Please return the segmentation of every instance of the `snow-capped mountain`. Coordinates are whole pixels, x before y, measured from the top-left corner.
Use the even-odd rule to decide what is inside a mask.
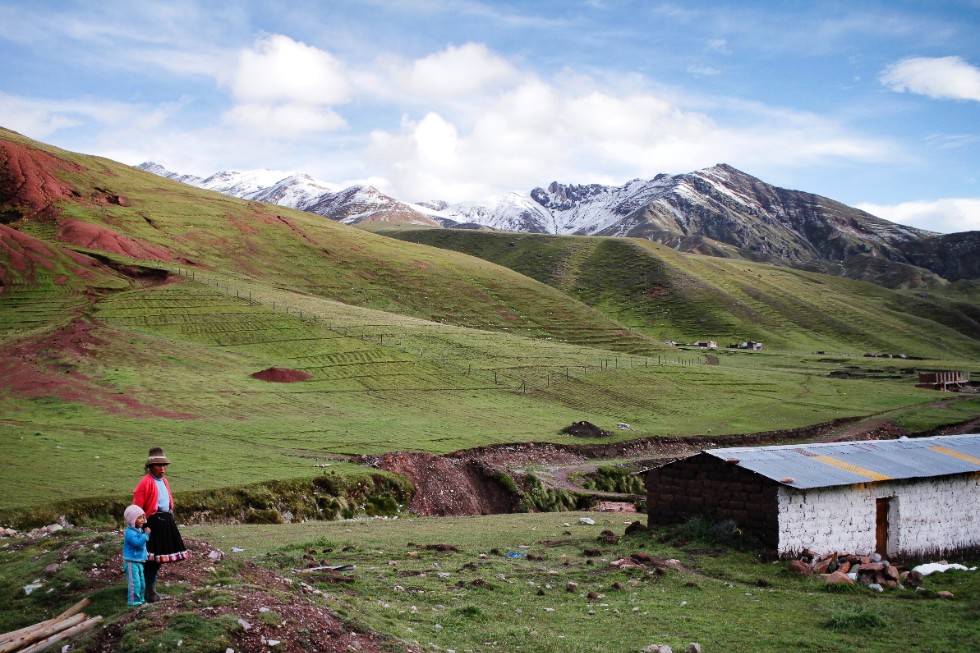
[[[356,185],[335,193],[328,193],[321,196],[304,210],[347,224],[358,224],[369,221],[374,222],[403,223],[437,227],[442,225],[434,212],[421,206],[401,202],[368,185]]]
[[[169,171],[164,166],[151,162],[146,162],[137,166],[138,168],[165,178],[195,186],[199,185],[203,179],[194,175],[183,175]]]
[[[536,233],[557,233],[551,213],[544,207],[533,200],[530,195],[514,192],[486,197],[480,200],[450,204],[443,202],[424,203],[421,205],[439,209],[438,214],[457,223],[470,223],[487,227],[497,230]]]
[[[171,172],[161,165],[151,162],[146,162],[136,167],[151,173],[242,199],[270,203],[315,213],[348,224],[356,224],[366,221],[397,222],[433,226],[442,226],[438,213],[424,207],[403,203],[367,185],[357,185],[346,188],[337,184],[328,183],[300,173],[263,169],[244,171],[221,171],[205,179]]]
[[[723,163],[687,174],[661,174],[649,180],[635,179],[621,186],[565,184],[554,182],[526,193],[512,192],[467,202],[450,203],[438,200],[410,203],[397,200],[367,185],[344,188],[297,173],[265,170],[220,172],[205,179],[173,173],[153,162],[138,166],[149,172],[244,199],[268,202],[312,212],[347,224],[385,222],[456,228],[477,228],[547,234],[636,237],[656,241],[681,251],[748,259],[870,278],[868,270],[897,265],[924,267],[938,274],[975,268],[965,260],[978,254],[976,246],[966,247],[966,253],[938,255],[949,241],[936,234],[892,223],[825,197],[775,187]],[[880,261],[873,266],[855,260],[862,257]]]

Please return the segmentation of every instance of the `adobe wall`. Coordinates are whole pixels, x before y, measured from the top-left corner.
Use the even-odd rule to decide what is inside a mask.
[[[875,551],[876,499],[890,498],[888,518],[889,526],[887,556],[916,557],[980,548],[980,517],[976,508],[980,503],[980,472],[949,477],[872,483],[841,487],[803,490],[780,486],[778,490],[779,521],[777,549],[781,555],[793,555],[807,548],[820,554],[841,551],[856,553],[871,553]]]
[[[713,520],[732,519],[742,529],[754,533],[768,546],[775,547],[778,540],[778,521],[777,484],[761,476],[703,453],[687,459],[649,470],[646,475],[648,525],[678,523],[699,515]]]

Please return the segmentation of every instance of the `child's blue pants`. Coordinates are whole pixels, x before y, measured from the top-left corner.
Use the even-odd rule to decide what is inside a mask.
[[[134,606],[142,605],[145,601],[145,591],[144,566],[142,562],[124,561],[123,567],[127,580],[127,606]]]

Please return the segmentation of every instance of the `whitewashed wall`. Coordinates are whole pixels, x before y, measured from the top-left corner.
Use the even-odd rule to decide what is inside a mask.
[[[778,489],[779,521],[779,553],[790,555],[808,548],[818,553],[839,552],[869,554],[875,551],[876,498],[894,498],[890,501],[888,554],[910,556],[980,546],[980,473],[953,477],[872,483],[843,487],[797,490],[783,485]]]

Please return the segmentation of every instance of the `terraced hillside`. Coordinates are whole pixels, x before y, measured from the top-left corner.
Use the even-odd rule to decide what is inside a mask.
[[[347,463],[346,455],[410,450],[445,453],[493,444],[570,441],[561,428],[584,419],[613,431],[607,442],[662,435],[716,435],[798,427],[851,416],[888,415],[928,428],[980,412],[968,404],[935,407],[936,393],[913,388],[914,373],[877,360],[861,362],[862,374],[831,375],[854,366],[850,353],[877,345],[934,356],[933,367],[967,366],[977,361],[977,338],[966,334],[969,316],[958,309],[964,299],[920,299],[915,313],[897,307],[900,296],[779,269],[669,255],[669,251],[611,239],[541,240],[548,248],[526,249],[531,241],[498,236],[501,251],[524,252],[501,265],[462,253],[368,233],[310,214],[200,191],[105,159],[64,152],[2,130],[0,144],[0,513],[76,499],[127,496],[149,445],[163,444],[174,463],[171,474],[181,491],[207,492],[263,482],[373,472]],[[666,347],[662,338],[686,336],[765,338],[766,352],[722,354]],[[283,384],[254,376],[272,368],[306,380]],[[836,356],[814,355],[817,347],[838,352]]]
[[[959,356],[976,359],[980,354],[980,310],[970,297],[951,299],[938,292],[901,292],[843,278],[754,263],[681,254],[659,244],[637,239],[592,238],[424,229],[382,232],[399,239],[427,244],[484,258],[553,286],[652,338],[682,341],[715,340],[721,345],[753,339],[780,350],[903,353],[924,357]]]

